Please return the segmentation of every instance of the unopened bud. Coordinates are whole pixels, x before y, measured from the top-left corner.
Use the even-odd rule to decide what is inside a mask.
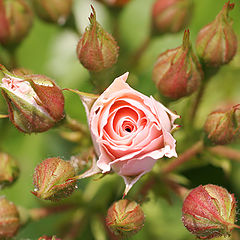
[[[10,1],[0,0],[0,43],[6,45],[10,45],[19,43],[28,33],[31,28],[33,21],[33,15],[31,9],[28,4],[25,0],[12,0]]]
[[[77,53],[80,63],[86,68],[90,71],[97,72],[110,68],[114,64],[115,64],[118,58],[118,52],[119,48],[114,38],[102,28],[102,26],[97,22],[96,18],[96,14],[94,8],[92,7],[93,14],[92,12],[89,19],[90,21],[90,26],[88,27],[78,43],[77,49]]]
[[[178,99],[182,97],[187,96],[197,90],[203,77],[203,73],[199,62],[192,49],[191,44],[189,38],[189,31],[185,31],[183,39],[183,44],[177,48],[168,50],[163,53],[158,57],[157,61],[154,66],[152,78],[161,94],[166,97],[173,99]]]
[[[126,199],[124,199],[116,202],[112,204],[112,205],[108,210],[107,216],[106,219],[106,224],[111,231],[116,235],[119,235],[124,237],[128,237],[136,233],[140,230],[141,230],[144,225],[144,213],[139,204],[138,204],[134,201],[130,201]]]
[[[197,53],[203,63],[207,66],[214,67],[218,67],[231,61],[235,55],[237,51],[238,42],[237,37],[232,27],[232,22],[228,15],[229,11],[234,8],[234,3],[227,2],[219,13],[216,17],[215,20],[201,29],[197,37],[196,45]]]
[[[126,4],[130,2],[130,0],[98,0],[98,1],[102,2],[107,5],[113,7],[122,7],[126,5]]]
[[[217,237],[226,236],[230,235],[232,230],[237,225],[234,225],[235,221],[236,211],[236,202],[233,194],[231,194],[225,189],[215,185],[209,184],[204,186],[200,185],[200,186],[192,190],[187,196],[184,201],[182,211],[182,221],[185,227],[193,234],[197,237],[203,239],[209,239]]]
[[[214,144],[223,145],[227,144],[231,142],[237,137],[239,136],[240,130],[240,118],[239,120],[240,110],[239,105],[237,105],[230,108],[225,109],[221,109],[213,112],[208,115],[204,128],[207,135],[208,139],[210,139]]]
[[[153,4],[152,11],[152,16],[153,26],[156,31],[156,32],[163,33],[173,33],[178,32],[186,27],[190,21],[192,9],[192,0],[158,0]]]
[[[39,17],[43,20],[49,22],[58,23],[59,25],[63,25],[66,21],[68,17],[71,12],[72,6],[72,0],[33,0],[33,5],[36,12]]]
[[[5,75],[0,83],[0,89],[2,89],[2,93],[8,105],[9,113],[9,117],[12,123],[21,131],[25,133],[39,132],[43,132],[54,126],[58,122],[64,117],[64,98],[61,90],[54,82],[54,81],[47,77],[42,75],[26,75],[18,76],[14,75],[9,72],[0,64],[0,69]]]
[[[76,180],[72,179],[75,175],[75,168],[71,165],[69,161],[65,161],[59,158],[49,158],[40,163],[36,168],[34,172],[33,178],[33,182],[35,187],[34,191],[32,193],[40,199],[56,201],[60,200],[71,195],[76,188]]]
[[[6,239],[11,238],[16,235],[17,232],[20,226],[20,222],[19,213],[16,207],[13,203],[8,201],[4,196],[1,196],[0,199],[0,239]]]
[[[19,168],[15,160],[10,156],[6,153],[0,152],[0,189],[6,186],[10,185],[18,178],[19,174]]]

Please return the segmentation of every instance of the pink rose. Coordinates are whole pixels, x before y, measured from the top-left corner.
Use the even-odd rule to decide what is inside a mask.
[[[90,110],[88,118],[95,150],[99,158],[97,161],[97,166],[103,174],[112,170],[124,178],[126,186],[125,195],[135,182],[143,175],[151,170],[156,161],[164,156],[170,157],[177,156],[175,149],[175,140],[171,134],[172,129],[175,127],[174,122],[179,116],[173,113],[152,97],[148,97],[131,88],[126,82],[129,73],[127,73],[115,79],[113,83],[101,94],[93,104]]]

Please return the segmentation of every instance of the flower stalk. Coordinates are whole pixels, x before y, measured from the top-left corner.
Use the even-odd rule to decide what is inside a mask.
[[[162,171],[162,173],[167,174],[173,171],[183,164],[192,159],[194,156],[203,151],[204,147],[203,141],[201,140],[200,140],[191,147],[188,149],[177,158],[176,158],[167,165]]]
[[[214,146],[216,147],[211,147],[207,148],[207,150],[214,154],[224,157],[229,158],[227,159],[233,160],[237,162],[240,162],[240,151],[233,149],[229,148],[231,147],[223,146]]]

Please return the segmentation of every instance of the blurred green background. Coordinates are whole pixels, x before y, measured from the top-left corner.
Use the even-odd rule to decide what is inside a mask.
[[[28,36],[22,43],[17,52],[17,58],[20,66],[31,70],[36,73],[44,74],[53,78],[63,88],[80,89],[78,90],[92,93],[93,89],[89,81],[89,72],[81,66],[76,55],[76,47],[79,36],[71,30],[42,22],[36,16],[33,28]],[[19,161],[21,172],[20,178],[11,188],[1,190],[0,195],[6,195],[8,199],[21,206],[31,208],[54,204],[41,201],[29,192],[33,190],[32,179],[34,169],[38,163],[47,158],[58,156],[66,160],[78,152],[77,145],[69,142],[60,137],[56,128],[45,133],[28,135],[21,133],[6,119],[0,119],[0,150],[10,153]],[[184,227],[181,221],[181,200],[172,194],[173,201],[171,205],[163,198],[155,197],[150,194],[150,200],[142,206],[146,216],[145,227],[135,236],[129,239],[189,240],[194,238]],[[201,128],[208,113],[220,105],[227,102],[240,102],[240,52],[230,64],[221,68],[219,72],[210,82],[197,116],[197,126]],[[234,192],[238,200],[240,196],[240,163],[229,163],[228,159],[217,158],[209,164],[209,155],[202,155],[201,163],[196,165],[196,168],[189,170],[185,169],[183,175],[189,179],[190,187],[210,183],[226,186],[229,191]],[[120,17],[120,37],[121,45],[129,52],[134,52],[145,39],[149,31],[151,16],[151,6],[155,0],[132,0],[123,10]],[[157,91],[151,79],[151,74],[154,62],[159,54],[168,49],[175,48],[181,44],[183,32],[175,34],[166,34],[153,39],[149,47],[142,57],[138,67],[134,72],[130,72],[130,82],[131,86],[147,95],[154,95]],[[73,211],[61,213],[27,225],[19,231],[16,239],[36,239],[43,235],[57,235],[68,220],[73,218]],[[222,0],[194,0],[194,8],[192,20],[189,26],[191,40],[194,46],[198,31],[205,25],[214,19],[226,1]],[[113,26],[110,15],[106,7],[96,1],[80,0],[75,0],[74,7],[74,13],[79,31],[83,32],[88,22],[88,17],[90,13],[90,3],[95,7],[98,21],[102,24],[107,31],[112,32]],[[86,185],[92,184],[92,191],[99,191],[97,201],[103,201],[107,191],[116,191],[113,184],[118,186],[117,194],[111,193],[117,200],[124,188],[123,180],[117,176],[109,176],[99,181],[85,180],[79,183],[79,190],[72,195],[72,201],[78,202]],[[65,91],[66,106],[65,110],[72,117],[82,122],[86,122],[85,112],[78,96]],[[90,239],[102,240],[107,239],[102,225],[94,216],[91,221],[79,235],[77,239],[92,240]],[[240,36],[240,2],[236,0],[234,9],[230,14],[234,21],[233,25],[236,32]],[[179,115],[184,114],[184,110],[188,97],[170,104],[170,110],[176,110]],[[6,113],[7,109],[4,101],[0,96],[0,113]],[[183,133],[179,130],[175,135],[178,142],[178,148],[181,149],[181,141]],[[0,45],[0,59],[4,60],[8,57],[5,51]],[[231,146],[240,150],[240,145],[238,141]],[[141,179],[136,185],[141,185]],[[124,68],[124,72],[129,70]],[[109,186],[110,190],[104,186]]]

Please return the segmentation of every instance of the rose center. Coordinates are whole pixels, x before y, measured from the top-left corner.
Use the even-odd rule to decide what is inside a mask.
[[[125,131],[129,132],[133,131],[129,128],[131,127],[125,127]]]
[[[130,132],[134,131],[134,126],[131,122],[127,121],[123,123],[122,128],[123,130],[129,133],[132,133]]]

